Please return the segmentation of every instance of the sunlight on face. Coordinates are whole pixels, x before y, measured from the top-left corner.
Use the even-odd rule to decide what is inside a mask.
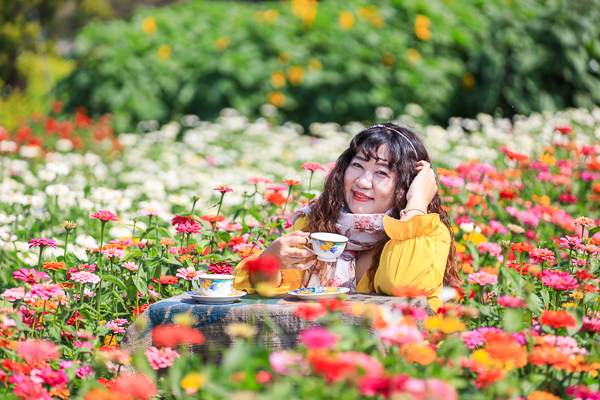
[[[344,178],[345,196],[346,203],[352,213],[361,214],[384,213],[393,206],[394,202],[395,180],[395,174],[387,167],[387,161],[389,158],[389,151],[386,146],[381,146],[378,150],[377,155],[379,159],[378,163],[374,158],[369,159],[363,152],[356,155],[351,161],[345,172]]]

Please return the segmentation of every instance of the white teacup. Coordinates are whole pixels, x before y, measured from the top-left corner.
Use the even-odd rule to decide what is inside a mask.
[[[235,275],[213,274],[200,274],[198,280],[193,281],[193,286],[202,296],[219,297],[227,296],[232,292],[232,288]]]
[[[313,249],[303,246],[317,255],[317,259],[326,262],[335,262],[345,249],[348,238],[342,235],[324,232],[317,232],[311,234],[307,241],[312,244]]]

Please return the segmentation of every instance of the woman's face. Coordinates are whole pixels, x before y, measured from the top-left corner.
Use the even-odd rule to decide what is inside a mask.
[[[389,157],[389,151],[386,146],[381,146],[378,150],[377,154],[379,162],[372,158],[367,160],[367,156],[362,152],[357,154],[351,161],[345,172],[344,178],[345,196],[346,203],[351,212],[357,214],[361,214],[384,213],[393,206],[394,200],[395,182],[396,178],[394,173],[388,168],[387,164]]]

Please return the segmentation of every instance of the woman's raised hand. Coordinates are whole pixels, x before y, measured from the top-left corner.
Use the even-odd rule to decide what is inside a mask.
[[[296,248],[296,246],[307,244],[307,239],[310,233],[301,231],[293,231],[282,236],[273,241],[262,253],[260,257],[268,255],[277,257],[281,263],[281,269],[287,269],[304,270],[309,268],[314,264],[314,260],[316,257],[310,250]]]
[[[435,175],[430,165],[427,161],[422,160],[417,162],[416,172],[419,172],[411,184],[407,193],[407,209],[412,208],[420,209],[426,212],[428,207],[438,190],[438,188]]]

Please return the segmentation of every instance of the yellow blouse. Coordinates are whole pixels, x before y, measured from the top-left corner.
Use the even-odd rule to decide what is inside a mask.
[[[438,214],[415,215],[407,221],[402,221],[386,216],[383,221],[384,229],[390,240],[383,249],[379,266],[374,278],[375,292],[390,295],[394,286],[407,285],[429,291],[428,301],[434,312],[442,306],[441,293],[444,275],[451,242],[448,229],[440,220]],[[274,293],[286,293],[291,290],[299,289],[304,278],[304,271],[290,270],[281,270],[282,278],[281,286],[274,289]],[[251,294],[255,291],[249,280],[249,275],[244,267],[248,259],[255,258],[261,253],[257,253],[239,263],[233,273],[236,277],[233,286],[234,290],[244,290]],[[369,282],[366,272],[358,283],[356,291],[360,293],[367,293],[372,292],[369,288]],[[305,230],[308,225],[307,217],[300,217],[289,231]]]

